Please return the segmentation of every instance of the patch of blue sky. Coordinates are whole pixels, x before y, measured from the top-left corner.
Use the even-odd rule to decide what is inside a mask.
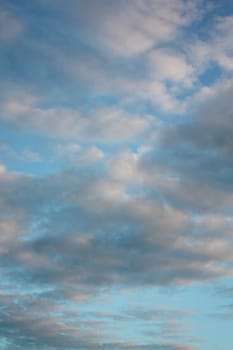
[[[212,13],[213,16],[228,16],[233,13],[233,5],[231,1],[229,0],[217,1],[219,0],[210,0],[209,3],[211,7],[213,12]],[[207,3],[208,5],[208,2]]]
[[[227,75],[219,65],[213,62],[212,62],[206,70],[201,74],[199,78],[201,86],[210,86],[220,81],[224,76],[226,77]]]
[[[128,289],[107,291],[106,296],[103,292],[102,298],[107,298],[102,302],[97,299],[90,303],[87,308],[81,304],[79,309],[80,311],[93,313],[95,319],[98,320],[98,312],[103,313],[102,316],[104,317],[111,323],[113,328],[116,324],[116,331],[119,326],[119,338],[122,334],[126,340],[135,339],[142,343],[147,343],[149,335],[150,331],[153,338],[153,331],[157,342],[165,342],[163,331],[169,321],[175,320],[180,321],[180,317],[179,312],[184,312],[182,319],[182,323],[194,324],[199,322],[200,318],[194,322],[194,320],[197,316],[195,314],[195,308],[191,300],[185,304],[186,296],[185,294],[183,298],[173,290],[166,287],[162,289],[147,287],[137,287]],[[147,319],[143,319],[143,313],[147,314],[151,312],[153,314]],[[182,336],[184,336],[186,330],[181,330]],[[180,303],[181,299],[185,303]],[[165,319],[163,316],[163,311],[165,314]],[[140,313],[142,313],[142,318],[140,318]],[[168,340],[170,335],[167,334]],[[177,337],[174,333],[174,338]],[[179,333],[177,336],[179,338]]]

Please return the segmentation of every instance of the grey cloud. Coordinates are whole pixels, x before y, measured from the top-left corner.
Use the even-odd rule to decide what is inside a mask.
[[[231,284],[227,285],[227,286],[223,284],[219,283],[217,283],[213,285],[214,289],[214,295],[216,298],[218,303],[218,307],[217,311],[214,312],[207,315],[207,316],[215,318],[220,320],[227,321],[232,321],[233,317],[233,288]],[[224,299],[224,305],[223,302],[223,297]]]
[[[9,346],[15,347],[17,349],[26,348],[30,349],[39,347],[45,349],[66,349],[93,348],[93,343],[89,340],[95,337],[95,343],[99,341],[97,333],[91,329],[93,325],[79,320],[77,315],[67,312],[64,307],[53,302],[40,299],[38,295],[34,296],[30,293],[29,295],[9,295],[1,298],[1,302],[3,306],[2,310],[0,311],[1,319],[0,321],[1,329],[0,333],[7,342],[9,342]]]
[[[178,123],[170,127],[165,127],[160,136],[160,139],[155,146],[156,151],[152,150],[144,155],[141,160],[142,171],[144,168],[146,181],[153,183],[153,175],[157,172],[163,176],[164,186],[164,198],[169,202],[188,208],[201,211],[204,210],[211,210],[218,211],[220,202],[222,210],[230,213],[232,205],[232,188],[233,166],[231,154],[233,150],[232,135],[232,81],[218,85],[198,102],[199,108],[191,119],[182,123]]]
[[[228,298],[232,298],[233,294],[233,286],[220,286],[222,285],[215,287],[216,295],[223,296]]]
[[[190,349],[188,347],[153,344],[140,346],[136,344],[106,343],[93,336],[93,343],[89,343],[90,333],[81,331],[77,334],[72,321],[72,315],[67,315],[67,325],[62,324],[50,301],[55,298],[58,303],[76,302],[85,297],[97,294],[104,288],[116,287],[161,286],[183,284],[199,281],[205,281],[231,274],[232,255],[227,239],[223,237],[223,242],[215,241],[194,233],[200,229],[206,230],[199,222],[194,222],[188,213],[165,205],[159,197],[154,197],[147,192],[134,192],[130,186],[142,186],[143,174],[140,161],[129,153],[104,164],[97,170],[92,164],[42,177],[10,173],[1,168],[0,181],[2,231],[1,240],[2,285],[9,292],[14,281],[18,286],[17,292],[20,306],[9,306],[9,301],[3,298],[2,321],[2,329],[6,338],[11,337],[13,344],[21,350],[24,342],[28,339],[28,348],[37,346],[42,343],[44,348],[79,349],[106,348],[129,349]],[[35,310],[32,303],[23,301],[22,291],[32,295],[34,290],[44,290],[45,303],[36,303]],[[42,312],[39,320],[34,316]],[[114,165],[113,171],[107,168]],[[48,318],[43,316],[49,311]],[[143,183],[144,188],[150,184]],[[128,164],[127,170],[123,164]],[[76,325],[81,325],[77,319]]]
[[[141,307],[133,309],[134,308],[132,308],[128,310],[128,314],[133,317],[145,320],[154,320],[158,319],[160,320],[167,319],[171,320],[172,319],[178,319],[176,320],[183,318],[192,317],[196,314],[194,312],[186,310],[187,311],[179,310],[180,309],[163,308],[158,306],[157,308],[154,307],[149,310],[140,308]]]
[[[42,298],[40,294],[5,294],[1,292],[0,298],[1,302],[0,315],[0,332],[2,339],[7,345],[7,349],[15,348],[20,350],[24,348],[29,349],[33,348],[48,349],[83,349],[87,350],[96,349],[107,349],[112,348],[117,350],[126,349],[146,349],[181,350],[198,349],[187,345],[160,344],[148,343],[140,345],[133,343],[129,343],[113,341],[107,341],[108,337],[103,330],[109,327],[109,323],[105,322],[96,314],[95,320],[86,316],[91,316],[85,313],[85,317],[68,304],[61,302],[56,302]],[[114,334],[110,336],[114,339]]]
[[[139,285],[164,285],[172,283],[187,283],[194,281],[210,279],[230,273],[230,264],[232,260],[231,250],[226,241],[208,241],[208,248],[203,247],[204,238],[198,235],[194,241],[192,234],[194,226],[189,216],[173,209],[164,208],[161,203],[145,197],[124,199],[125,188],[118,183],[102,173],[91,177],[89,168],[89,179],[79,173],[66,172],[40,179],[21,176],[9,176],[5,174],[2,181],[2,205],[7,216],[11,211],[16,212],[18,216],[11,216],[12,220],[22,225],[21,233],[15,227],[10,239],[5,242],[4,260],[8,266],[8,270],[14,275],[14,266],[21,266],[21,273],[16,269],[14,279],[31,282],[50,284],[54,286],[58,285],[75,291],[75,285],[82,287],[89,286],[94,291],[100,287],[115,284],[132,286]],[[29,240],[21,240],[27,234]],[[14,242],[14,235],[19,238]],[[8,235],[7,230],[3,235]],[[11,182],[11,188],[7,186]]]

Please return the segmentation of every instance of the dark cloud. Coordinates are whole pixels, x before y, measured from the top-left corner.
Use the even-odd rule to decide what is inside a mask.
[[[13,275],[15,266],[21,267],[15,270],[15,279],[24,281],[49,284],[73,290],[76,286],[94,289],[115,284],[132,286],[177,284],[215,278],[229,273],[232,259],[231,248],[226,240],[213,239],[196,234],[196,240],[192,234],[200,229],[206,234],[207,230],[201,223],[195,223],[189,215],[175,209],[166,207],[160,201],[144,196],[132,196],[124,198],[127,188],[125,181],[117,181],[105,172],[91,176],[85,177],[86,173],[83,168],[83,175],[70,171],[41,178],[3,173],[1,181],[1,201],[5,220],[11,220],[11,225],[3,225],[2,243],[3,260]],[[202,243],[208,243],[208,247],[204,247]]]
[[[145,154],[141,161],[141,165],[145,172],[145,176],[149,180],[153,181],[153,175],[157,172],[165,176],[163,197],[176,205],[185,207],[195,211],[211,210],[218,211],[220,209],[230,212],[232,205],[232,184],[233,170],[232,153],[233,149],[232,136],[233,125],[232,104],[232,81],[214,87],[199,105],[196,116],[190,117],[189,121],[178,123],[164,129],[160,136],[160,140],[151,151]]]

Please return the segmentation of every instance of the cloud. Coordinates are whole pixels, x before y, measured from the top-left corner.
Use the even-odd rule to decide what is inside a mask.
[[[169,52],[168,50],[160,49],[154,49],[150,54],[150,58],[152,69],[154,72],[155,78],[156,80],[167,81],[174,83],[178,83],[186,85],[191,86],[194,78],[194,74],[193,67],[187,62],[185,58],[175,52]]]
[[[3,45],[10,42],[14,40],[23,32],[25,25],[23,21],[11,10],[9,5],[9,10],[5,5],[7,4],[3,4],[3,7],[1,4],[0,9],[0,40]]]
[[[198,2],[185,1],[176,0],[172,2],[166,1],[135,1],[131,3],[126,3],[120,0],[118,3],[109,5],[105,0],[101,1],[93,1],[88,7],[84,1],[75,2],[71,1],[69,5],[66,9],[66,14],[68,18],[76,19],[82,23],[84,34],[94,45],[98,45],[98,49],[106,52],[111,55],[117,55],[125,57],[142,53],[154,46],[174,39],[182,28],[190,24],[196,18],[197,14]]]
[[[178,160],[184,163],[178,165],[179,169],[187,174],[190,178],[203,183],[208,184],[213,187],[227,188],[230,184],[230,179],[232,176],[232,164],[230,155],[232,151],[233,145],[231,141],[232,127],[232,104],[231,100],[232,92],[232,81],[218,85],[211,94],[206,96],[205,100],[201,103],[198,114],[198,118],[190,122],[173,128],[165,134],[164,141],[169,148],[173,141],[176,145],[176,150],[180,152]]]
[[[141,181],[137,158],[129,155],[118,156],[115,165],[116,172],[112,166],[113,160],[109,163],[110,169],[94,172],[91,164],[83,166],[75,171],[68,171],[40,178],[16,174],[3,173],[1,180],[1,205],[4,216],[10,219],[16,228],[3,245],[4,261],[14,275],[14,266],[21,266],[21,272],[13,277],[20,282],[50,285],[54,288],[58,284],[59,288],[76,291],[76,286],[89,289],[94,294],[100,288],[113,285],[140,286],[183,284],[214,279],[220,276],[231,275],[232,252],[227,235],[220,238],[207,238],[214,231],[205,227],[201,221],[194,221],[191,215],[181,210],[166,206],[161,199],[145,194],[149,189]],[[1,237],[9,237],[7,226]],[[205,235],[196,234],[194,240],[193,233],[199,230]],[[23,239],[26,232],[30,239]],[[123,166],[128,163],[128,170]],[[22,227],[19,232],[17,225]],[[13,240],[14,234],[17,240]]]
[[[117,350],[128,349],[152,349],[175,350],[193,350],[198,348],[189,345],[166,342],[157,343],[145,342],[141,344],[134,342],[119,341],[115,329],[119,320],[113,316],[113,320],[111,322],[111,315],[98,312],[87,312],[83,313],[79,311],[75,304],[55,298],[54,300],[48,298],[49,293],[43,293],[41,289],[28,294],[21,290],[21,294],[14,292],[14,288],[12,288],[10,294],[1,290],[0,296],[1,304],[0,314],[1,336],[1,341],[9,347],[13,347],[20,350],[24,348],[29,349],[33,347],[39,347],[43,349],[83,349],[87,350],[96,349],[107,349],[110,347]],[[121,322],[124,317],[124,313],[120,318]],[[171,334],[167,329],[167,335]]]
[[[187,46],[186,51],[191,63],[196,69],[196,74],[200,75],[211,69],[210,80],[212,74],[214,77],[214,71],[217,67],[219,70],[216,79],[221,79],[225,74],[223,73],[232,74],[232,44],[233,22],[233,18],[230,12],[228,15],[217,15],[213,17],[209,16],[212,20],[211,21],[207,20],[205,27],[205,37],[203,38],[195,34],[190,42]]]
[[[146,300],[151,309],[139,305],[115,312],[122,300],[131,302],[131,297],[122,296],[124,290],[142,293],[146,290],[170,288],[175,291],[180,287],[211,283],[233,276],[232,213],[233,206],[232,183],[233,174],[232,109],[233,83],[231,77],[232,16],[214,16],[209,20],[206,16],[208,12],[202,1],[164,0],[142,0],[110,2],[106,0],[90,1],[36,0],[32,3],[3,5],[0,17],[0,38],[3,48],[1,70],[1,130],[5,134],[0,144],[0,150],[6,154],[1,158],[9,167],[0,164],[0,250],[1,270],[0,293],[0,345],[7,349],[82,350],[107,349],[195,350],[201,339],[192,335],[195,331],[190,321],[195,315],[187,311],[161,306],[151,306],[152,299]],[[116,303],[104,307],[99,298],[115,292]],[[232,318],[232,305],[230,301],[217,315]],[[51,173],[43,176],[35,175],[44,169],[51,163]],[[33,161],[34,175],[27,175],[29,163]],[[18,161],[26,173],[18,173],[14,171],[18,166]],[[214,84],[209,78],[213,70]]]
[[[170,127],[166,128],[160,134],[160,140],[141,159],[141,167],[144,172],[145,180],[153,186],[153,181],[159,181],[163,188],[162,195],[165,201],[172,202],[174,206],[180,205],[195,211],[212,210],[216,211],[221,210],[227,214],[232,206],[232,187],[231,183],[232,173],[232,161],[231,157],[232,151],[232,115],[231,110],[232,80],[217,85],[199,99],[199,106],[196,110],[196,114],[185,122],[176,124]]]
[[[69,349],[78,348],[93,349],[94,343],[90,339],[95,337],[95,343],[99,341],[98,333],[90,329],[91,323],[86,322],[85,326],[88,330],[84,329],[83,324],[77,328],[79,322],[78,319],[74,327],[75,314],[67,312],[65,308],[57,303],[41,298],[40,295],[35,296],[24,294],[25,295],[12,294],[6,295],[2,294],[0,297],[1,301],[4,306],[0,312],[1,316],[0,324],[1,326],[1,334],[3,338],[8,345],[17,349],[36,347],[54,349]]]
[[[3,109],[2,119],[13,125],[18,125],[21,129],[25,129],[34,133],[39,134],[67,139],[72,139],[77,138],[80,140],[85,140],[89,139],[101,142],[124,142],[124,141],[144,133],[149,128],[149,118],[131,115],[124,111],[116,108],[104,108],[81,113],[75,109],[58,107],[50,108],[44,108],[33,102],[35,99],[31,97],[23,96],[20,95],[12,99],[6,99],[3,103]]]
[[[15,11],[18,17],[27,21],[27,27],[25,33],[15,45],[5,48],[2,59],[2,74],[6,81],[20,86],[20,91],[23,85],[35,92],[52,100],[58,99],[63,103],[79,106],[87,103],[85,95],[89,94],[89,105],[94,104],[95,98],[107,96],[116,98],[120,101],[148,101],[168,113],[183,111],[183,105],[180,101],[179,94],[184,90],[192,88],[193,76],[193,68],[187,60],[184,54],[183,43],[187,41],[184,31],[185,27],[199,21],[201,15],[200,6],[200,1],[186,1],[176,0],[172,2],[168,1],[136,1],[126,4],[123,0],[114,5],[103,0],[91,2],[88,6],[84,1],[69,1],[68,7],[63,1],[52,4],[46,1],[34,3],[36,11],[31,10],[30,4],[26,13],[20,5],[15,5]],[[51,119],[54,112],[64,118],[62,111],[54,110],[45,111],[38,108],[36,112],[37,118],[45,118],[44,113],[49,114]],[[180,89],[168,88],[167,80],[181,84]],[[37,26],[44,27],[43,31],[38,34]],[[22,103],[16,102],[15,107],[22,108]],[[165,60],[169,66],[169,72],[164,66]],[[63,112],[69,115],[73,113],[68,109]],[[165,48],[171,44],[171,51]],[[47,13],[48,8],[50,12],[49,21]],[[9,64],[9,56],[13,58]],[[39,18],[35,13],[41,13]],[[178,42],[174,47],[173,42]]]

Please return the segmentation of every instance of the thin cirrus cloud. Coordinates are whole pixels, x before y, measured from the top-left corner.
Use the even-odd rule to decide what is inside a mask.
[[[233,207],[232,184],[233,169],[232,158],[232,7],[223,0],[224,7],[212,1],[106,1],[24,1],[20,2],[2,1],[0,9],[1,78],[0,149],[0,262],[1,270],[0,293],[0,349],[80,350],[104,349],[207,350],[220,348],[226,350],[232,347],[232,338],[228,331],[232,316],[231,288],[229,282],[233,276],[232,211]],[[213,326],[219,330],[220,340],[213,333]]]

